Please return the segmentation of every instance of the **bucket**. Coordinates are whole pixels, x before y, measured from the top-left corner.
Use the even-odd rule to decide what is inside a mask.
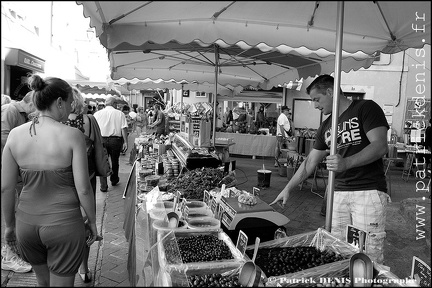
[[[257,186],[260,187],[269,187],[270,185],[270,180],[272,171],[268,170],[264,170],[260,169],[262,170],[257,170],[258,176],[258,182]]]

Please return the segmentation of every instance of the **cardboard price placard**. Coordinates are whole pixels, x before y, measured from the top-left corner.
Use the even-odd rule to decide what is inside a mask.
[[[367,233],[364,231],[356,227],[351,225],[347,225],[346,236],[346,242],[347,242],[355,247],[360,248],[360,251],[366,251],[366,237]],[[359,247],[361,241],[360,240],[360,232],[363,232],[363,247]]]
[[[213,197],[210,204],[211,211],[212,211],[215,216],[217,212],[218,205],[215,198]]]
[[[260,189],[256,187],[253,187],[253,195],[255,196],[259,196]]]
[[[417,279],[419,282],[420,287],[431,287],[431,268],[423,261],[419,258],[415,256],[413,256],[411,274],[411,278],[414,279],[418,278]]]
[[[240,252],[243,256],[244,254],[247,246],[248,240],[248,236],[241,230],[240,229],[236,245],[236,247]]]
[[[218,206],[217,212],[215,216],[216,219],[221,220],[222,215],[223,211],[222,205],[220,203]]]

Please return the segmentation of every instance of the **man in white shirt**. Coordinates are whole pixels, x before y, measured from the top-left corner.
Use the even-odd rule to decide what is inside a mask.
[[[118,175],[119,169],[119,158],[122,151],[127,151],[128,147],[127,134],[128,136],[128,125],[124,113],[117,109],[117,101],[116,97],[108,96],[105,102],[106,107],[102,110],[98,110],[94,115],[100,127],[102,137],[103,137],[104,146],[106,147],[108,154],[111,159],[111,164],[113,173],[110,175],[110,179],[112,186],[117,185],[120,179]],[[101,185],[101,192],[107,192],[108,188],[107,177],[100,177]]]
[[[278,118],[277,121],[277,132],[276,136],[277,140],[275,150],[275,162],[274,166],[277,167],[279,166],[278,159],[281,152],[282,144],[286,143],[285,142],[285,139],[292,135],[289,135],[291,127],[290,122],[288,118],[288,116],[290,109],[286,106],[282,106],[281,109],[281,113]]]

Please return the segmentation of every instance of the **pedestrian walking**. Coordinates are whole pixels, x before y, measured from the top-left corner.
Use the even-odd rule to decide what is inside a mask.
[[[112,186],[116,186],[119,182],[119,159],[121,152],[127,151],[128,147],[128,126],[125,115],[123,112],[117,109],[117,99],[113,96],[108,96],[105,102],[106,107],[104,109],[97,111],[94,115],[99,125],[105,146],[111,161],[112,173],[110,176],[110,181]],[[100,177],[101,187],[100,189],[103,193],[108,191],[107,177]]]
[[[83,257],[84,246],[93,244],[97,237],[96,218],[92,193],[88,173],[86,149],[84,135],[78,130],[59,123],[65,121],[70,113],[73,100],[72,89],[66,81],[58,78],[42,78],[36,74],[29,77],[29,86],[34,91],[33,100],[39,114],[30,121],[11,130],[3,151],[2,164],[2,175],[1,179],[2,211],[5,221],[5,241],[12,246],[18,244],[18,248],[24,260],[30,263],[36,274],[38,286],[45,287],[51,286],[72,287]],[[15,195],[16,179],[20,173],[22,177],[23,187],[16,213],[15,212]],[[89,220],[90,235],[86,239],[85,228],[80,208],[84,210]]]
[[[1,106],[1,153],[2,153],[11,130],[29,121],[29,114],[33,113],[36,109],[33,103],[33,92],[31,91],[25,95],[21,101],[11,101]],[[22,259],[19,255],[19,251],[12,247],[6,244],[1,248],[2,263],[2,269],[9,270],[19,273],[25,273],[31,271],[31,265]],[[18,176],[18,180],[16,186],[16,202],[15,206],[18,204],[19,198],[22,188],[22,181],[20,176]]]

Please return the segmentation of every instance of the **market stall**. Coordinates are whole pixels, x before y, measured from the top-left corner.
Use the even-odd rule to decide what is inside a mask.
[[[230,133],[216,132],[216,139],[221,138],[232,138],[235,145],[229,147],[229,153],[234,154],[254,156],[274,156],[274,151],[276,144],[276,137],[271,135],[256,135],[252,134]]]
[[[243,217],[248,209],[256,215],[258,210],[267,213],[279,213],[269,210],[257,197],[255,205],[245,204],[249,201],[254,201],[250,194],[239,191],[234,187],[227,189],[216,188],[202,194],[202,200],[182,200],[178,201],[167,192],[163,192],[156,188],[149,192],[143,192],[140,188],[143,178],[139,171],[143,170],[141,162],[137,160],[132,169],[124,194],[124,204],[125,214],[124,227],[129,246],[128,262],[129,280],[132,286],[147,287],[158,286],[175,287],[222,287],[227,285],[231,287],[240,287],[240,276],[244,270],[245,263],[251,259],[254,252],[254,245],[248,245],[248,239],[241,245],[222,228],[227,215],[234,211],[227,211],[235,207],[236,212]],[[351,280],[350,273],[353,269],[351,263],[359,253],[357,248],[334,237],[325,230],[320,228],[315,231],[261,242],[258,247],[256,261],[262,272],[254,286],[276,287],[295,286],[316,286],[320,284],[337,285],[346,284],[348,288]],[[373,264],[373,276],[370,280],[383,286],[404,287],[404,282],[379,264]],[[174,211],[181,216],[176,226],[170,227],[171,219],[169,215]],[[249,238],[262,237],[270,232],[262,230],[260,234],[245,233]],[[312,256],[310,261],[305,264],[302,260]],[[238,195],[248,195],[247,199],[241,199]],[[234,216],[232,223],[241,221]],[[220,249],[222,254],[211,253]]]

